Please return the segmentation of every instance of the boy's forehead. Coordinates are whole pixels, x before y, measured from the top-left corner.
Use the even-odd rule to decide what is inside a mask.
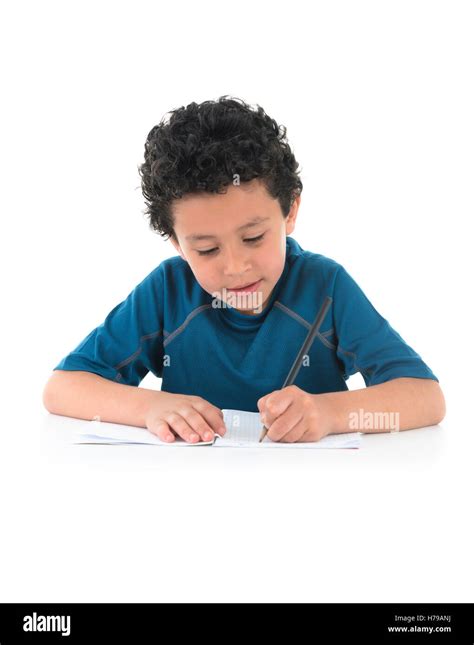
[[[229,186],[225,188],[227,192],[222,194],[208,193],[187,195],[181,199],[176,200],[173,204],[174,228],[188,239],[196,239],[204,235],[209,236],[219,231],[236,230],[246,227],[256,226],[261,223],[281,214],[280,206],[278,200],[271,197],[264,186],[255,182],[247,182],[253,185]]]
[[[225,231],[230,225],[235,227],[235,223],[222,218],[216,222],[213,229],[215,234],[205,233],[196,233],[185,235],[185,239],[192,241],[197,241],[217,237],[219,233]],[[254,227],[262,223],[268,222],[271,218],[268,216],[256,216],[247,221],[235,229],[237,232],[241,231],[250,230]]]

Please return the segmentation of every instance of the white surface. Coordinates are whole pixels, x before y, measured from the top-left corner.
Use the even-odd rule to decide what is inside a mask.
[[[372,602],[474,602],[472,495],[473,488],[472,325],[472,257],[474,106],[472,81],[474,53],[473,3],[461,1],[357,2],[188,2],[21,2],[0,6],[0,54],[3,60],[0,171],[2,335],[0,466],[0,602],[307,601]],[[448,404],[448,416],[440,428],[364,437],[360,451],[155,450],[146,446],[62,446],[41,403],[41,392],[53,367],[173,249],[147,228],[137,173],[147,133],[169,109],[231,93],[260,105],[288,130],[288,138],[301,166],[304,189],[294,237],[304,248],[327,255],[345,266],[390,324],[419,352],[440,379]],[[160,387],[152,376],[146,376],[143,387]]]
[[[442,426],[380,435],[363,435],[360,450],[261,451],[253,449],[219,450],[203,447],[194,450],[158,449],[154,446],[71,445],[65,430],[80,421],[47,414],[36,407],[35,415],[27,411],[7,421],[0,456],[0,479],[2,494],[2,574],[0,601],[126,602],[209,601],[330,602],[399,602],[467,601],[471,596],[473,527],[472,504],[474,440],[462,418],[453,415]],[[165,557],[179,552],[182,558]]]
[[[156,450],[158,446],[151,444],[120,444],[121,452],[116,452],[118,445],[76,443],[77,439],[85,432],[84,426],[91,422],[46,413],[41,432],[41,449],[43,458],[53,463],[64,459],[71,463],[87,461],[87,463],[103,463],[106,468],[110,464],[109,459],[114,463],[123,463],[132,468],[151,459],[156,463],[179,463],[180,457],[167,457],[171,450],[174,454],[181,445],[167,444],[168,450]],[[419,428],[405,432],[391,432],[374,435],[360,433],[361,443],[360,449],[368,454],[361,460],[368,464],[373,463],[375,454],[391,463],[401,459],[403,464],[407,465],[413,457],[418,461],[427,457],[431,460],[440,456],[440,447],[445,443],[446,433],[441,425]],[[256,445],[251,447],[238,446],[238,450],[229,450],[230,457],[222,457],[217,464],[225,464],[238,462],[242,465],[246,465],[246,456],[241,458],[240,453],[252,455],[262,450]],[[282,458],[274,462],[278,464],[303,464],[310,463],[304,457],[295,459],[290,456],[294,452],[290,449]],[[201,444],[200,449],[192,452],[209,452],[214,446]],[[361,452],[343,449],[334,451],[339,455],[348,452]],[[217,452],[227,454],[227,450]],[[126,426],[115,426],[120,429]],[[213,464],[216,458],[211,457]],[[332,434],[331,439],[338,436]],[[192,463],[197,461],[191,457]],[[144,450],[134,450],[140,448]]]

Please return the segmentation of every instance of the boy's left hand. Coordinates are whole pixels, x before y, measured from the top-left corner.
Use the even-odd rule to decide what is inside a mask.
[[[334,411],[328,400],[322,395],[310,394],[293,385],[270,393],[258,400],[257,404],[263,422],[268,429],[267,437],[276,442],[310,442],[317,441],[331,433],[333,427]]]

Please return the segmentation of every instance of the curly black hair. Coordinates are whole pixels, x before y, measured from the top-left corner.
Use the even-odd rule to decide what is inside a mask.
[[[226,193],[225,187],[233,183],[235,176],[239,175],[239,182],[247,182],[257,178],[262,180],[270,196],[279,200],[283,216],[287,216],[294,200],[302,191],[303,186],[299,176],[298,165],[286,139],[286,128],[277,124],[259,105],[256,111],[241,99],[224,95],[216,101],[193,102],[167,113],[171,115],[168,122],[165,117],[149,132],[145,145],[145,161],[138,168],[141,179],[142,191],[147,207],[143,214],[149,217],[150,228],[165,238],[174,236],[172,206],[172,201],[192,193]]]

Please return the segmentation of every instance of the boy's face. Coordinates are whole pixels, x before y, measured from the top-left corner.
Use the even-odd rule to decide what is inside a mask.
[[[286,248],[286,236],[293,232],[301,197],[296,198],[286,219],[283,216],[278,200],[271,198],[261,181],[256,179],[237,186],[226,186],[226,194],[193,194],[174,201],[173,206],[175,240],[172,236],[171,241],[183,259],[188,262],[198,283],[208,293],[219,298],[245,314],[253,314],[256,301],[264,309],[284,268]],[[239,307],[234,304],[243,302],[244,306]],[[238,291],[231,291],[238,287],[245,287]]]

